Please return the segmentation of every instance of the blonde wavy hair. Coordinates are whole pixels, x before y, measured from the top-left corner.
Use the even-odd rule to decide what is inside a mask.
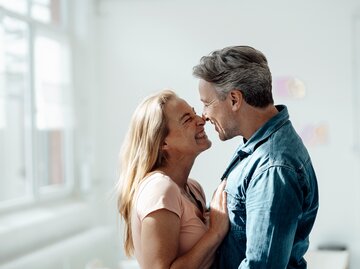
[[[166,89],[145,98],[137,107],[132,117],[131,122],[120,152],[120,173],[117,185],[117,199],[119,212],[125,223],[124,249],[127,256],[133,255],[134,249],[134,245],[132,236],[131,217],[134,197],[139,185],[149,172],[153,171],[165,164],[167,158],[166,153],[162,151],[162,146],[168,133],[167,120],[164,110],[166,104],[169,100],[179,97],[171,90]]]

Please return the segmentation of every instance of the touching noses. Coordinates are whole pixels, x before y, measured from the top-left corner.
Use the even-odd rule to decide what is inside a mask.
[[[209,119],[206,115],[204,111],[202,114],[202,119],[205,121],[209,121]]]
[[[197,116],[198,121],[197,119],[197,125],[201,126],[205,125],[205,123],[206,119],[202,116],[198,115]]]

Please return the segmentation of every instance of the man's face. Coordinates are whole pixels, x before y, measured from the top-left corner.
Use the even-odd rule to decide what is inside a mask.
[[[200,98],[204,106],[202,115],[204,119],[209,121],[215,126],[215,130],[218,132],[220,140],[224,141],[233,138],[235,135],[234,131],[234,127],[235,122],[233,119],[234,115],[232,110],[231,101],[228,95],[225,100],[220,100],[213,85],[205,80],[200,79],[199,84],[199,90]]]

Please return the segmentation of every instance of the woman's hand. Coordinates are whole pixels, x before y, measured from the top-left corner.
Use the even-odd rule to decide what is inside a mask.
[[[176,214],[165,209],[158,210],[148,215],[142,222],[142,226],[141,245],[143,253],[140,262],[142,268],[180,269],[185,268],[191,269],[202,268],[210,268],[214,258],[216,250],[227,233],[229,225],[227,210],[227,195],[224,190],[226,183],[224,180],[218,187],[213,196],[210,206],[210,222],[209,229],[193,247],[185,254],[179,257],[177,255],[179,244],[180,224],[180,219]]]
[[[229,223],[227,207],[227,193],[225,192],[226,180],[223,180],[216,190],[213,196],[212,200],[210,204],[210,225],[209,230],[218,236],[220,241],[224,238],[229,228]]]

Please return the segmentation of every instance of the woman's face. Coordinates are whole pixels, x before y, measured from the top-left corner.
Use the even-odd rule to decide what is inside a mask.
[[[197,115],[193,108],[184,100],[180,98],[174,98],[167,102],[165,109],[165,113],[168,119],[168,124],[169,132],[165,140],[166,150],[170,156],[174,156],[182,158],[196,156],[203,151],[211,147],[211,143],[206,134],[204,129],[205,121],[201,116]]]

